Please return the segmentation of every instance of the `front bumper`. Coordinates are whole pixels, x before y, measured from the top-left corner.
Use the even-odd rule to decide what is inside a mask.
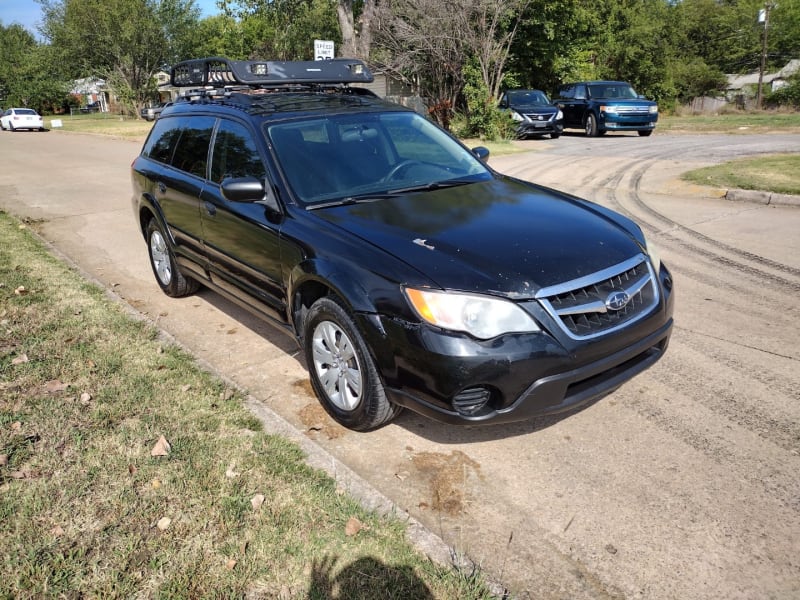
[[[645,116],[623,115],[605,113],[601,113],[600,127],[610,131],[639,131],[654,130],[657,122],[657,116],[655,119]]]
[[[554,134],[561,135],[563,132],[563,126],[562,121],[534,121],[530,122],[523,122],[518,125],[517,130],[517,137],[524,137],[534,135]]]
[[[592,341],[574,341],[546,333],[505,335],[488,341],[476,340],[467,336],[375,315],[361,315],[362,332],[366,330],[368,345],[374,349],[376,362],[383,377],[388,398],[393,402],[438,421],[453,424],[496,424],[528,420],[534,417],[568,411],[603,397],[657,362],[666,351],[673,326],[671,283],[668,271],[663,268],[662,283],[669,281],[669,288],[664,286],[661,304],[653,313],[629,328]],[[487,394],[488,402],[474,414],[456,408],[460,398],[474,397],[477,392]]]

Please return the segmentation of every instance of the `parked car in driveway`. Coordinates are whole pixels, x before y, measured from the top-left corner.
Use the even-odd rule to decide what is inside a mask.
[[[81,113],[89,113],[100,112],[102,109],[102,105],[101,101],[96,101],[83,106],[79,109]]]
[[[43,117],[34,110],[29,108],[9,108],[4,111],[0,117],[0,129],[14,131],[23,129],[44,131]]]
[[[636,131],[641,136],[651,136],[658,119],[658,104],[638,94],[629,83],[618,81],[590,81],[561,85],[554,102],[563,111],[565,128],[583,129],[588,137],[603,135],[609,131]]]
[[[548,134],[555,140],[563,133],[563,114],[559,108],[553,104],[543,91],[534,89],[516,89],[504,92],[498,105],[501,111],[507,111],[516,123],[516,134],[518,138],[536,137]]]
[[[168,103],[159,103],[157,104],[143,107],[140,112],[141,116],[146,120],[150,121],[154,121],[161,113]]]
[[[304,353],[313,389],[327,412],[344,427],[367,431],[389,422],[404,406],[443,422],[463,424],[504,423],[568,410],[601,397],[655,363],[666,351],[673,324],[672,277],[641,229],[629,218],[586,200],[497,173],[487,165],[488,149],[467,147],[415,111],[383,100],[361,85],[374,79],[364,63],[349,59],[309,62],[232,61],[211,57],[178,63],[171,71],[171,84],[191,91],[160,114],[132,167],[132,202],[137,226],[145,241],[156,282],[167,295],[180,298],[205,285],[295,337]]]

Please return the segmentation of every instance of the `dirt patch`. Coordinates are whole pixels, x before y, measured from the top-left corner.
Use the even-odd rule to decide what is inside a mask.
[[[304,433],[312,437],[321,434],[325,436],[330,440],[337,439],[345,435],[347,430],[333,421],[318,402],[308,404],[301,409],[298,413],[300,420],[306,428]]]
[[[471,478],[475,477],[482,478],[479,464],[457,449],[448,455],[434,452],[422,452],[412,456],[412,463],[422,475],[428,479],[431,491],[432,508],[446,513],[450,515],[458,515],[465,511],[468,500],[468,485]]]

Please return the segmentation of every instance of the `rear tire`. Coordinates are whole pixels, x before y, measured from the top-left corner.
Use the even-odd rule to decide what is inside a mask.
[[[155,219],[150,219],[146,231],[150,262],[156,280],[164,293],[171,297],[180,297],[192,294],[198,289],[199,285],[197,281],[189,277],[184,276],[179,270],[166,236]]]
[[[402,410],[387,399],[382,381],[371,356],[353,320],[341,301],[334,297],[322,297],[312,305],[304,322],[304,349],[312,386],[323,407],[333,419],[343,426],[356,431],[368,431],[384,425],[393,419]]]
[[[585,127],[585,133],[587,137],[598,137],[598,127],[596,118],[593,113],[589,113],[586,118]]]

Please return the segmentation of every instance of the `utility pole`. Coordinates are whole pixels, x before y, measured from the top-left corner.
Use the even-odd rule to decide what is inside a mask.
[[[757,98],[757,108],[761,110],[763,101],[763,78],[766,66],[768,33],[770,12],[778,5],[773,2],[767,2],[764,9],[759,11],[759,22],[764,22],[763,40],[762,45],[761,60],[758,83]]]

